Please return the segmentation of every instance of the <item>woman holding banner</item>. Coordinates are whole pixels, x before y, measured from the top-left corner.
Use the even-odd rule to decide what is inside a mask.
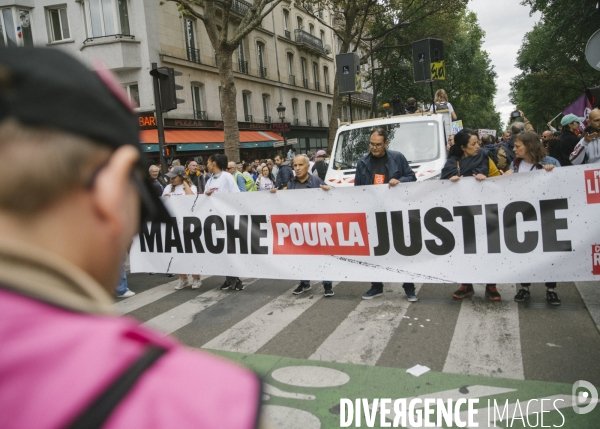
[[[537,134],[530,131],[525,131],[516,137],[514,146],[516,157],[505,174],[521,173],[525,172],[543,170],[550,172],[556,167],[560,167],[560,163],[554,158],[546,155],[546,151]],[[547,301],[552,305],[560,305],[561,301],[554,289],[558,283],[555,282],[545,282],[547,288],[546,295]],[[530,293],[529,289],[530,283],[521,283],[521,288],[513,299],[517,302],[522,302],[530,297]]]
[[[441,179],[446,179],[456,183],[464,177],[473,177],[479,181],[484,180],[488,177],[498,176],[501,175],[495,164],[488,155],[487,151],[479,148],[479,140],[477,132],[470,129],[465,128],[454,136],[454,144],[450,149],[447,162],[442,171]],[[453,293],[453,298],[458,299],[463,299],[474,295],[473,284],[462,284],[458,290]],[[497,289],[495,284],[487,284],[485,294],[491,301],[500,301],[501,297]]]

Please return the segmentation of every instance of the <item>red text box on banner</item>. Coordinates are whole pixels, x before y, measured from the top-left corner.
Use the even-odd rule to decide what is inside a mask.
[[[370,256],[366,218],[366,213],[353,213],[347,214],[341,213],[339,214],[271,215],[271,223],[273,231],[273,254],[278,255],[341,255]]]
[[[600,169],[595,170],[588,170],[584,172],[585,182],[587,201],[588,204],[596,204],[600,203]]]
[[[600,275],[600,244],[596,244],[592,246],[592,258],[593,274],[596,275]]]

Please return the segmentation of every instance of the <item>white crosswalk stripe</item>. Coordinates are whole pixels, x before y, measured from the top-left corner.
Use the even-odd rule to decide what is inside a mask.
[[[255,353],[271,339],[323,297],[322,293],[313,294],[313,299],[297,299],[290,288],[278,297],[250,315],[217,337],[203,345],[202,348],[247,353]],[[310,282],[313,288],[318,287],[321,282]],[[334,287],[340,282],[334,282]]]
[[[392,293],[387,292],[388,288],[382,297],[370,300],[363,300],[358,305],[327,339],[321,345],[309,359],[316,360],[372,365],[376,364],[393,334],[405,315],[410,303],[404,299],[398,299],[398,292],[402,291],[402,283],[393,283],[390,285]],[[416,284],[417,294],[422,284]]]
[[[519,324],[518,304],[510,299],[495,303],[495,309],[489,314],[489,303],[485,297],[476,296],[471,299],[465,299],[462,305],[448,354],[444,365],[443,372],[492,376],[515,379],[524,379],[524,375]],[[497,286],[500,295],[504,297],[513,297],[516,291],[514,284],[502,284]],[[482,310],[484,306],[488,311],[488,317],[481,317],[486,313]]]

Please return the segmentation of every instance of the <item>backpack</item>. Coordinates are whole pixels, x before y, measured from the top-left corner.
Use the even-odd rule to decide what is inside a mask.
[[[240,173],[237,170],[234,175],[234,177],[237,184],[237,178],[238,176],[242,176],[245,181],[246,192],[250,192],[257,191],[256,183],[255,182],[252,178]]]
[[[448,102],[437,102],[436,104],[435,102],[435,107],[436,111],[439,110],[448,110]]]
[[[504,150],[508,165],[510,165],[516,157],[516,155],[514,151],[510,149],[507,143],[505,143],[500,146],[496,152],[496,160],[497,158],[497,154],[500,148],[503,148]]]

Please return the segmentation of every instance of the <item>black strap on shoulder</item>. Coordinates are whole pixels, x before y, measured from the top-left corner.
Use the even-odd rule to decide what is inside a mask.
[[[70,429],[97,429],[101,428],[117,406],[126,396],[146,370],[150,368],[162,355],[166,353],[165,349],[153,346],[146,350],[144,354],[120,375],[105,391],[101,393],[87,409],[83,410],[79,416],[67,427]]]

